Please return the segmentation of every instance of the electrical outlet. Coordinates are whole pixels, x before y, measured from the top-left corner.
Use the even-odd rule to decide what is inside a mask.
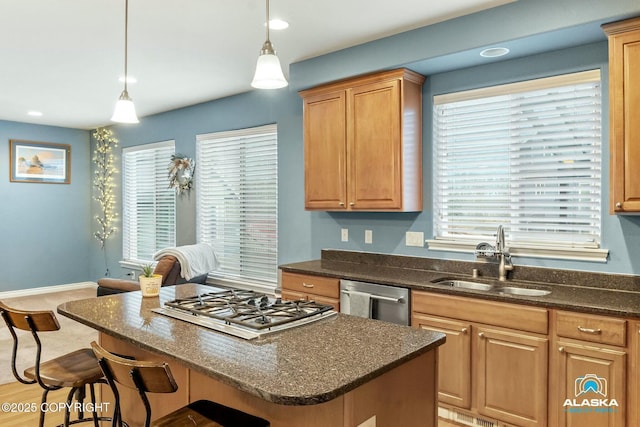
[[[348,242],[349,239],[348,234],[348,229],[346,228],[342,228],[341,231],[341,241],[344,242]]]
[[[365,243],[368,244],[372,244],[373,238],[372,234],[372,230],[365,230]]]
[[[410,246],[423,247],[424,245],[424,233],[422,232],[408,232],[410,231],[406,232],[406,246]]]

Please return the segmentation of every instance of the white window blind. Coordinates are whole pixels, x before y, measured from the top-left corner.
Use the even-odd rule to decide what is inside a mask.
[[[275,124],[261,127],[197,136],[197,162],[199,170],[196,178],[198,242],[211,244],[219,255],[220,267],[211,275],[224,280],[274,289],[277,284],[277,129]]]
[[[436,240],[477,242],[494,240],[497,225],[504,225],[509,246],[532,247],[599,248],[601,220],[601,101],[600,74],[597,70],[434,97],[434,232]]]
[[[122,159],[123,163],[122,173],[123,185],[123,256],[125,260],[141,263],[152,262],[154,253],[161,249],[175,246],[176,201],[175,190],[168,188],[167,168],[174,150],[174,141],[166,141],[123,149]]]

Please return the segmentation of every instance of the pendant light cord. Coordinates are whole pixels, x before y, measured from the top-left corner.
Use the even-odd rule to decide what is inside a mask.
[[[269,35],[270,24],[269,21],[270,14],[269,7],[269,0],[266,0],[266,40],[270,42]]]
[[[128,75],[127,71],[128,69],[127,65],[128,59],[128,0],[125,0],[125,46],[124,50],[125,54],[124,63],[124,92],[127,93],[127,85]]]

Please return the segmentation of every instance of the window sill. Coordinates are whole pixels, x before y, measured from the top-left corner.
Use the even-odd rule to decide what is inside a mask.
[[[543,258],[563,260],[569,260],[584,261],[606,263],[608,258],[609,251],[604,249],[592,248],[573,248],[569,247],[563,248],[540,245],[536,246],[519,247],[517,246],[508,246],[509,253],[515,257]],[[468,253],[474,253],[477,242],[435,240],[427,240],[427,246],[429,250]]]

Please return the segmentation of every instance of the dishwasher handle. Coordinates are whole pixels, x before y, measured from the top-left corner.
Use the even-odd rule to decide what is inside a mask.
[[[392,302],[395,303],[404,303],[404,299],[401,297],[399,298],[395,298],[377,295],[374,294],[370,294],[370,298],[373,299]],[[341,290],[341,293],[348,295],[352,292],[345,290]]]

